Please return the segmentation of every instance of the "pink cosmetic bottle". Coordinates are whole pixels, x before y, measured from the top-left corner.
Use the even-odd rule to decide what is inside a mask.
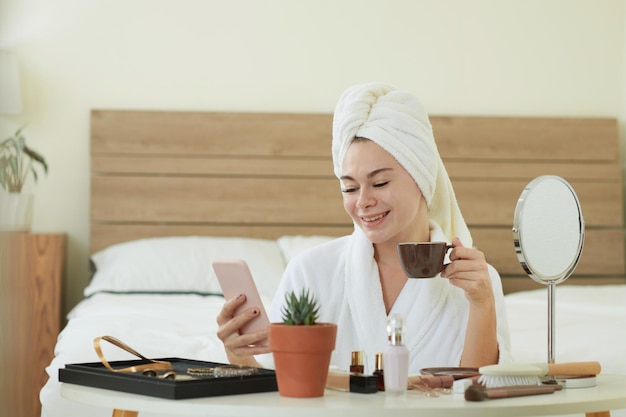
[[[402,341],[404,323],[401,315],[391,314],[388,318],[387,324],[388,340],[389,342],[383,353],[383,360],[385,368],[384,373],[384,377],[385,393],[393,395],[402,395],[406,393],[408,381],[409,351]]]

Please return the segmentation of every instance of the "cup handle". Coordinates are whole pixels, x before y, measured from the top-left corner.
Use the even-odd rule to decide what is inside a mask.
[[[450,244],[446,245],[445,254],[447,254],[449,250],[453,249],[455,247],[452,245],[448,245]],[[444,270],[450,263],[444,263],[440,272]]]

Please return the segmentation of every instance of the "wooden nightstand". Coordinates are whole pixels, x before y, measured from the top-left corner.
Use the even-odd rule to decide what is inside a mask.
[[[6,416],[38,417],[42,411],[38,393],[48,378],[45,369],[53,357],[53,351],[60,328],[61,312],[61,288],[65,257],[65,234],[0,233],[0,404]]]

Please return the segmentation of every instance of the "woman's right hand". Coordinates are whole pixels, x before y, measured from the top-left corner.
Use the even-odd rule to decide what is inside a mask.
[[[270,351],[267,341],[268,333],[267,329],[262,331],[241,335],[239,329],[245,324],[259,315],[259,309],[253,307],[235,316],[235,310],[247,300],[245,294],[240,295],[227,301],[218,315],[217,320],[218,327],[217,336],[223,343],[227,357],[230,363],[239,365],[261,367],[254,357],[254,355],[269,353]]]

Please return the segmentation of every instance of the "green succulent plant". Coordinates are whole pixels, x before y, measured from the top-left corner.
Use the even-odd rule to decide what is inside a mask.
[[[38,153],[26,145],[24,136],[22,134],[22,129],[19,129],[14,135],[0,142],[0,188],[8,192],[21,192],[23,186],[29,174],[33,175],[35,182],[39,178],[33,162],[41,165],[45,173],[49,170],[44,158]]]
[[[318,318],[319,312],[319,304],[315,297],[306,290],[303,289],[299,295],[298,295],[293,291],[286,294],[285,299],[285,303],[281,309],[282,317],[284,324],[289,325],[315,325]]]

